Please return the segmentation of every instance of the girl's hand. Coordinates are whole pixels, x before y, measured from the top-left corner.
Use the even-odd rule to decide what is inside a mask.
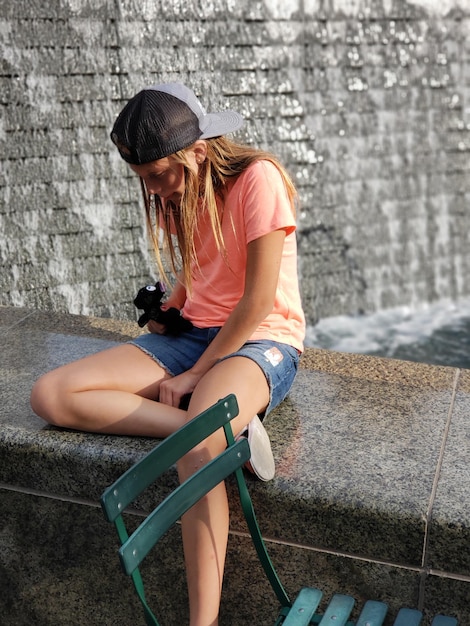
[[[157,322],[153,320],[149,320],[148,324],[147,322],[147,327],[150,333],[161,334],[165,334],[166,330],[166,326]]]
[[[150,333],[161,334],[166,334],[166,325],[161,323],[154,320],[148,320],[147,327]],[[161,311],[165,311],[172,307],[177,308],[172,304],[170,299],[161,305]]]
[[[193,392],[201,377],[197,375],[190,370],[189,370],[179,375],[160,382],[159,395],[159,402],[178,408],[183,397],[184,396]]]
[[[161,310],[165,311],[171,308],[175,308],[179,310],[183,308],[186,298],[186,290],[181,282],[177,282],[175,286],[164,303],[161,304]],[[147,325],[149,332],[159,334],[165,334],[166,330],[165,325],[154,321],[155,320],[150,320]]]

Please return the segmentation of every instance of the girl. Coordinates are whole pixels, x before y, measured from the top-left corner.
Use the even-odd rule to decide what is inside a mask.
[[[228,140],[224,135],[240,128],[244,120],[234,111],[207,114],[193,92],[177,82],[148,87],[133,97],[117,117],[110,136],[121,156],[140,179],[148,224],[153,235],[159,269],[164,274],[158,243],[161,230],[177,281],[163,308],[176,307],[194,327],[178,336],[167,333],[164,325],[150,320],[148,332],[135,340],[55,369],[39,379],[32,390],[31,403],[35,412],[53,425],[86,431],[164,438],[230,392],[236,395],[240,411],[232,426],[247,435],[252,446],[251,469],[264,481],[274,476],[274,463],[269,440],[260,419],[281,402],[291,387],[303,346],[305,324],[298,287],[294,205],[295,189],[287,173],[272,155]],[[217,626],[228,531],[228,502],[223,482],[182,517],[182,531],[190,605],[190,626]],[[179,478],[186,478],[225,447],[224,433],[216,433],[183,458],[178,466]],[[188,406],[181,401],[190,397]]]

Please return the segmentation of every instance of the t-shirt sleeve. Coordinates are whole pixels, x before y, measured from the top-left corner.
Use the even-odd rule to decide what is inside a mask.
[[[243,209],[247,243],[276,230],[284,229],[287,235],[291,234],[296,228],[295,219],[284,182],[280,173],[274,164],[268,161],[259,161],[250,166],[243,175],[244,179],[240,194],[240,198]]]

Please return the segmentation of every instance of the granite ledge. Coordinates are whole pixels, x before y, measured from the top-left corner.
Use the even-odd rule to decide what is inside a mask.
[[[328,550],[424,571],[435,563],[440,572],[460,577],[470,576],[470,557],[462,556],[462,549],[469,555],[470,499],[470,471],[459,465],[457,476],[453,462],[461,440],[470,441],[470,426],[465,418],[470,410],[470,372],[451,369],[309,348],[302,359],[300,371],[289,398],[266,419],[277,463],[277,478],[269,484],[249,482],[264,534],[277,541],[311,549]],[[32,413],[28,401],[30,386],[41,373],[70,360],[115,344],[142,332],[134,323],[0,307],[0,331],[4,348],[1,361],[0,481],[10,489],[29,489],[54,496],[96,501],[105,487],[128,466],[154,446],[152,439],[94,435],[50,428]],[[457,541],[460,549],[446,559],[446,548]],[[235,530],[241,528],[236,509],[231,520]],[[440,513],[436,519],[428,511]]]

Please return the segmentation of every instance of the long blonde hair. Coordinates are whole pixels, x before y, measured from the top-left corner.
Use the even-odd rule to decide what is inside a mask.
[[[180,275],[187,290],[191,292],[192,273],[198,262],[195,240],[198,219],[202,209],[208,213],[217,247],[224,255],[225,249],[221,225],[221,219],[216,200],[217,196],[223,200],[227,182],[231,179],[237,177],[253,163],[259,160],[266,160],[274,164],[282,177],[294,216],[297,193],[292,180],[286,170],[273,154],[247,145],[239,144],[223,136],[206,140],[207,148],[206,158],[197,175],[191,168],[186,153],[191,147],[177,152],[168,158],[183,165],[185,181],[185,188],[179,206],[170,201],[163,203],[159,196],[150,196],[141,178],[141,186],[145,205],[147,225],[153,244],[159,269],[163,279],[167,280],[166,274],[160,250],[161,244],[159,237],[160,226],[163,231],[163,248],[168,251],[171,268],[175,276]]]

